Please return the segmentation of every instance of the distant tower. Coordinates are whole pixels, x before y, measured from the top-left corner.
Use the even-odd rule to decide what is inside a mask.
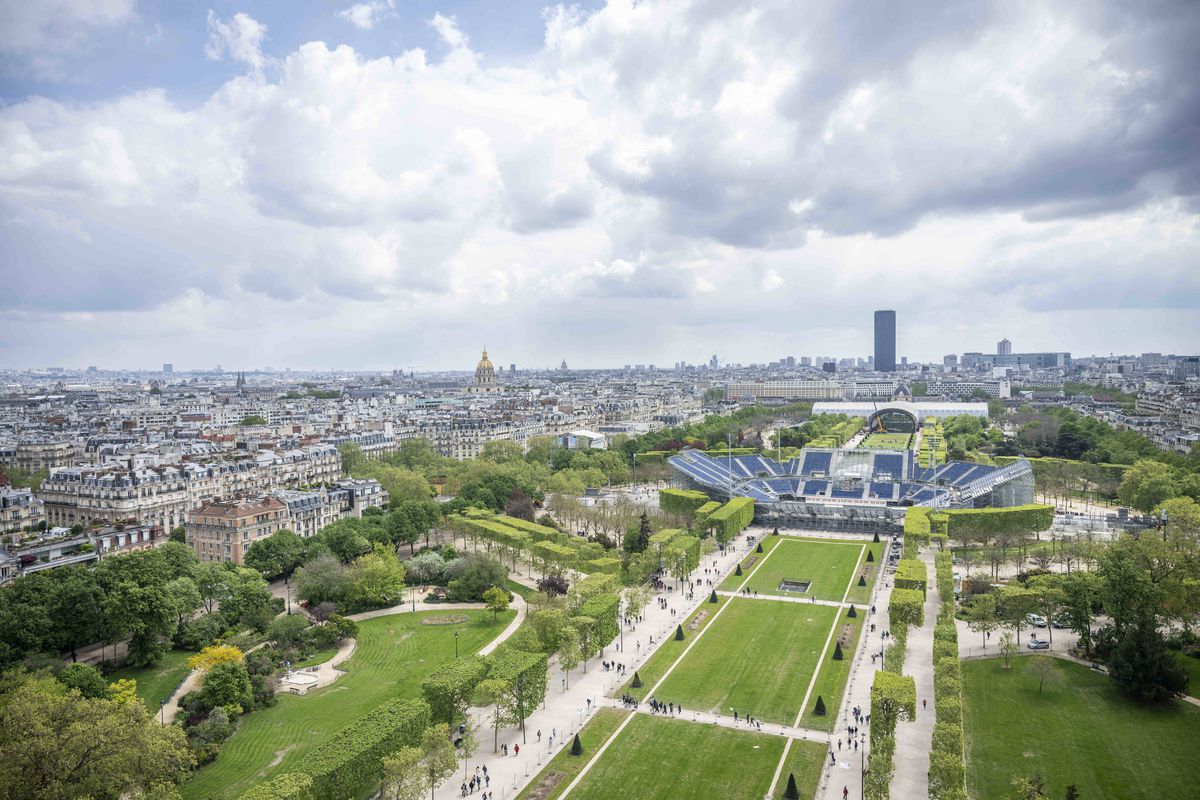
[[[892,372],[896,370],[896,314],[894,310],[877,310],[874,314],[874,370],[882,372]]]
[[[566,371],[568,370],[568,366],[566,361],[564,357],[561,363],[559,369],[561,371]]]
[[[997,355],[1010,355],[1012,352],[1012,342],[1006,338],[1004,338],[997,343]]]

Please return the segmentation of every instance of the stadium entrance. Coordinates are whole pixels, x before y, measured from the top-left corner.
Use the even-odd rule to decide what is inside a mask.
[[[886,407],[880,409],[872,414],[868,421],[869,428],[872,432],[883,433],[911,434],[916,432],[918,425],[918,420],[914,415],[905,409],[893,407]]]

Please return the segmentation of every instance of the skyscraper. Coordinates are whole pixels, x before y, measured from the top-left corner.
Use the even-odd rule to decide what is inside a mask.
[[[1004,338],[997,343],[997,355],[1010,355],[1012,352],[1012,342],[1006,338]]]
[[[163,363],[162,368],[162,372],[165,374],[173,374],[173,363]]]
[[[896,315],[894,310],[876,310],[874,316],[874,370],[884,372],[891,372],[896,370]]]

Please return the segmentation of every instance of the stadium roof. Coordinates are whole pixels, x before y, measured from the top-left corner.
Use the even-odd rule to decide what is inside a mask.
[[[911,414],[920,420],[930,417],[941,419],[963,415],[982,417],[988,417],[988,404],[983,402],[916,402],[900,401],[870,402],[839,402],[829,401],[813,403],[813,414],[841,414],[860,417],[868,417],[877,412],[889,409],[899,409]]]

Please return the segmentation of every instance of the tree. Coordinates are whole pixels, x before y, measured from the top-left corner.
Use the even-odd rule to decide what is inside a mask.
[[[1122,503],[1147,513],[1166,500],[1177,496],[1179,487],[1171,469],[1167,464],[1155,460],[1143,459],[1135,462],[1124,474],[1118,490],[1118,495]]]
[[[260,426],[268,424],[266,419],[260,415],[256,414],[246,414],[238,424],[243,427],[256,426]]]
[[[199,696],[200,701],[207,708],[223,707],[235,714],[249,712],[253,707],[254,690],[245,663],[239,661],[218,663],[210,668],[204,676]]]
[[[530,522],[534,522],[534,510],[532,500],[523,492],[519,489],[515,489],[506,504],[503,512],[508,516],[525,520]]]
[[[494,752],[498,752],[498,733],[501,728],[517,724],[520,720],[518,715],[516,699],[511,686],[506,680],[495,678],[490,678],[479,683],[477,690],[477,695],[482,703],[491,707],[491,720],[494,730]]]
[[[506,584],[508,571],[496,558],[484,553],[469,553],[447,565],[447,595],[452,602],[479,602],[488,588]]]
[[[332,555],[320,556],[296,570],[294,579],[295,591],[297,597],[312,604],[327,602],[338,603],[344,599],[349,588],[350,580],[347,569]]]
[[[265,538],[253,541],[242,560],[247,567],[254,569],[268,579],[281,575],[288,576],[301,564],[305,549],[303,540],[291,530],[284,529],[273,533]]]
[[[578,733],[576,733],[574,737],[570,752],[570,756],[581,756],[584,751]]]
[[[350,475],[367,460],[360,446],[352,443],[344,443],[338,447],[342,471],[345,475]]]
[[[347,603],[357,608],[384,607],[391,605],[402,595],[405,585],[405,569],[392,548],[377,544],[372,552],[362,556],[355,561],[349,571],[349,583],[346,598]]]
[[[457,765],[457,757],[450,739],[448,726],[444,724],[430,725],[423,733],[420,744],[421,756],[420,762],[427,778],[432,800],[435,788],[445,779],[455,772]]]
[[[1010,660],[1018,651],[1014,636],[1010,631],[1002,631],[999,641],[1000,651],[1004,659],[1004,667],[1009,668],[1010,664]]]
[[[639,522],[638,529],[635,535],[625,537],[624,546],[627,553],[644,553],[649,545],[649,540],[651,533],[651,527],[647,513],[643,512],[640,517]]]
[[[301,614],[279,616],[271,623],[267,631],[267,637],[280,648],[291,649],[302,649],[309,641],[309,624],[306,618]]]
[[[795,773],[789,772],[786,788],[784,794],[784,800],[800,800],[800,796],[794,774]]]
[[[1036,657],[1031,660],[1027,669],[1028,673],[1039,681],[1039,695],[1043,693],[1044,686],[1048,681],[1053,684],[1061,682],[1061,674],[1054,659],[1049,657]]]
[[[209,671],[218,665],[228,663],[235,663],[239,664],[244,662],[244,653],[237,647],[230,645],[214,645],[205,648],[195,655],[189,658],[187,665],[189,669],[194,670]]]
[[[276,612],[272,606],[272,597],[269,586],[261,575],[255,570],[243,567],[232,567],[225,570],[225,588],[221,601],[222,616],[233,625],[243,625],[264,631]]]
[[[359,556],[371,550],[371,545],[366,535],[372,526],[363,520],[354,518],[346,518],[333,523],[322,529],[319,535],[328,548],[342,563],[347,564]]]
[[[82,797],[115,798],[123,796],[166,797],[194,764],[181,728],[159,725],[142,703],[85,697],[58,682],[46,672],[32,673],[16,670],[0,676],[0,779],[0,796],[12,800],[71,800]]]
[[[441,584],[444,579],[446,563],[440,554],[434,551],[427,551],[410,559],[405,562],[406,581],[411,584],[424,586]]]
[[[181,631],[185,623],[202,603],[202,598],[194,581],[188,577],[180,577],[174,579],[166,584],[165,591],[170,602],[176,618],[176,630]]]
[[[995,598],[991,595],[981,595],[974,598],[973,602],[966,610],[966,616],[969,629],[973,632],[980,634],[986,649],[987,635],[999,627],[999,621],[997,617]]]
[[[206,612],[213,612],[226,590],[225,583],[226,570],[224,564],[216,562],[203,562],[194,566],[192,570],[192,578],[200,594]]]
[[[828,712],[822,696],[818,695],[814,707],[813,715],[820,716],[824,716]]]
[[[421,763],[422,751],[416,747],[403,747],[383,759],[384,777],[381,793],[384,800],[422,800],[427,787],[428,779]]]
[[[1134,697],[1151,702],[1160,702],[1186,693],[1189,681],[1187,672],[1179,665],[1152,617],[1147,616],[1128,626],[1109,658],[1109,672],[1115,681]]]
[[[462,658],[446,662],[422,682],[422,692],[431,709],[432,718],[436,720],[444,720],[451,725],[463,718],[474,692],[487,673],[487,667],[483,660],[475,656],[467,656]]]
[[[562,629],[559,636],[558,659],[559,665],[564,674],[564,687],[569,688],[569,672],[579,666],[583,658],[581,643],[581,638],[578,628],[573,625],[565,625]]]
[[[1040,774],[1036,773],[1030,776],[1019,776],[1013,780],[1013,785],[1016,789],[1018,800],[1042,800],[1048,796],[1045,793],[1045,782]]]
[[[97,632],[100,627],[100,616],[104,595],[92,571],[85,567],[67,567],[54,571],[58,582],[47,609],[58,635],[58,646],[70,649],[72,662],[76,661],[76,648],[97,640]]]
[[[501,588],[493,586],[485,591],[482,598],[488,609],[493,611],[494,617],[494,623],[498,618],[498,614],[503,611],[507,610],[509,605],[509,595],[507,591]]]
[[[1070,629],[1079,634],[1079,642],[1083,647],[1086,655],[1090,657],[1092,644],[1092,632],[1091,627],[1094,607],[1100,595],[1100,577],[1094,573],[1075,571],[1061,576],[1061,584],[1063,591],[1063,613],[1067,619]]]
[[[73,663],[62,670],[57,677],[58,681],[69,688],[79,691],[82,696],[88,698],[106,698],[110,697],[108,683],[97,668],[89,664]]]

